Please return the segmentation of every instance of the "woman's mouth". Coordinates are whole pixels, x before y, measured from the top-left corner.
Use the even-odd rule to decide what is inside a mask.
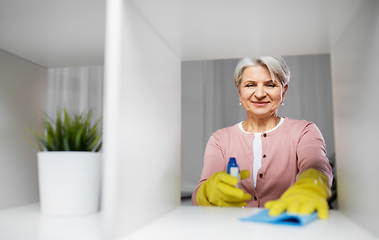
[[[263,101],[252,101],[255,106],[260,107],[266,106],[269,102]]]

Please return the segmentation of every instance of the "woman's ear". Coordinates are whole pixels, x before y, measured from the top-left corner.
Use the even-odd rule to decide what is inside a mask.
[[[282,100],[283,102],[286,95],[289,85],[287,84],[283,87]]]

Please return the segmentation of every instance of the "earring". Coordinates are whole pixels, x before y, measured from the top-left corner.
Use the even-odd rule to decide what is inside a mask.
[[[284,103],[283,102],[280,103],[283,107]]]
[[[242,105],[240,101],[239,105]]]

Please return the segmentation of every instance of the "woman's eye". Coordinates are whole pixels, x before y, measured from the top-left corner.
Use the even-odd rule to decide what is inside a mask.
[[[276,85],[274,84],[268,84],[267,86],[271,88],[276,87]]]
[[[256,85],[251,84],[247,84],[246,87],[254,87]]]

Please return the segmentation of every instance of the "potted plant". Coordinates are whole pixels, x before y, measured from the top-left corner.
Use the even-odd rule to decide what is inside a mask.
[[[64,107],[63,114],[58,110],[55,121],[45,115],[43,122],[45,132],[28,130],[33,134],[37,141],[37,145],[40,150],[37,154],[38,158],[38,171],[41,211],[44,215],[59,216],[70,216],[87,214],[99,211],[101,164],[101,154],[99,151],[102,145],[102,128],[100,119],[93,125],[91,125],[91,111],[73,116],[69,115]]]

